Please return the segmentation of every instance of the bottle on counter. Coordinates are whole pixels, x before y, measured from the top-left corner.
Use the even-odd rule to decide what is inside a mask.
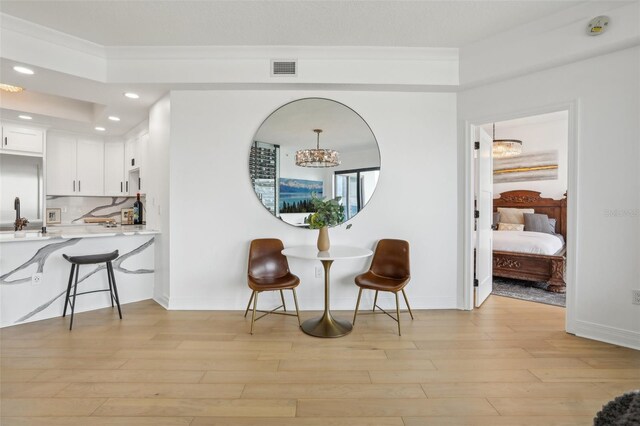
[[[139,225],[143,224],[143,204],[140,199],[140,193],[137,193],[136,201],[134,202],[133,209],[133,224]]]

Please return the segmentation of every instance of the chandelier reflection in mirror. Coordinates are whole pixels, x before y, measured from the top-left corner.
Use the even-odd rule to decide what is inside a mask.
[[[330,149],[320,149],[320,144],[319,139],[323,129],[314,129],[313,132],[315,132],[317,136],[317,142],[316,149],[309,149],[297,150],[295,158],[295,165],[302,167],[313,167],[317,168],[326,167],[335,167],[341,164],[338,151]]]

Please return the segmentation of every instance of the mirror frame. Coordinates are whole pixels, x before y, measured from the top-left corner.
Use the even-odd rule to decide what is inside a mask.
[[[360,118],[370,132],[376,144],[376,148],[378,152],[379,165],[377,169],[381,174],[382,170],[382,157],[378,140],[373,130],[367,121],[359,113],[349,106],[342,102],[330,98],[310,96],[293,100],[285,103],[279,106],[269,113],[261,122],[254,133],[249,148],[249,158],[251,158],[251,150],[253,145],[256,141],[255,137],[263,126],[276,112],[289,105],[297,102],[311,100],[318,100],[332,102],[340,105],[344,107]],[[264,205],[258,196],[253,185],[251,185],[251,179],[249,179],[250,186],[254,196],[265,211],[272,217],[283,223],[292,227],[311,230],[310,228],[297,226],[291,223],[287,222],[270,211],[268,207]],[[379,181],[376,185],[368,201],[355,215],[336,226],[340,226],[348,223],[361,213],[366,207],[374,196],[378,188]],[[249,166],[249,177],[251,177],[251,171]],[[349,168],[341,171],[348,172]],[[374,166],[369,169],[375,169]]]

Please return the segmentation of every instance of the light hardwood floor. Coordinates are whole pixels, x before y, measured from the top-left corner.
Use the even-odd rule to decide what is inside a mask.
[[[344,338],[324,340],[307,336],[298,329],[295,317],[270,316],[257,322],[254,336],[248,335],[249,323],[240,312],[167,311],[150,300],[123,306],[123,322],[110,308],[76,315],[73,332],[68,332],[68,319],[59,318],[2,329],[1,338],[0,412],[2,425],[185,425],[348,426],[489,425],[587,425],[604,403],[623,392],[640,387],[640,352],[564,334],[564,309],[493,296],[476,311],[416,311],[414,322],[403,313],[403,337],[397,337],[395,323],[383,315],[360,315],[353,333]],[[316,314],[303,312],[303,319]],[[351,312],[337,313],[350,318]]]

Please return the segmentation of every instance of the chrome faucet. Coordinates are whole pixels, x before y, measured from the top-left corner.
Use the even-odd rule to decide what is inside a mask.
[[[20,217],[20,201],[19,197],[16,197],[14,201],[14,208],[16,211],[16,219],[14,223],[14,231],[20,231],[29,223],[27,219],[23,217]]]

